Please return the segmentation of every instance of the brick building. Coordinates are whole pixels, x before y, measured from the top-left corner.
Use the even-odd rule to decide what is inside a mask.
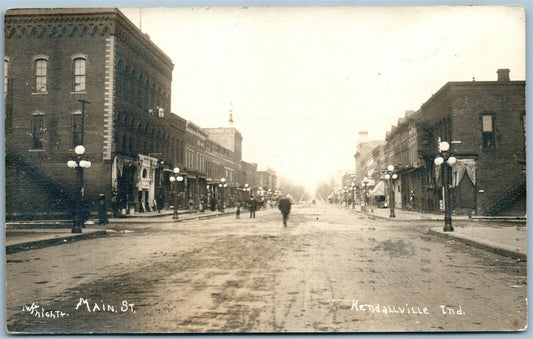
[[[367,131],[359,132],[359,137],[357,142],[356,151],[354,155],[355,161],[355,182],[358,189],[358,199],[363,199],[362,195],[364,191],[362,182],[366,176],[369,180],[367,187],[367,193],[371,191],[379,180],[382,168],[383,156],[383,147],[385,144],[385,140],[369,140]]]
[[[171,59],[117,9],[16,9],[7,11],[5,17],[5,48],[4,71],[6,142],[6,209],[7,217],[63,214],[70,209],[77,194],[76,171],[66,167],[77,145],[83,144],[92,166],[84,171],[83,199],[90,205],[102,193],[110,200],[112,194],[117,194],[121,210],[142,212],[152,210],[156,196],[163,195],[166,206],[171,206],[175,192],[170,180],[173,167],[179,167],[185,179],[178,188],[179,192],[197,199],[207,192],[208,176],[219,179],[223,175],[234,181],[235,168],[241,166],[240,144],[233,146],[238,152],[238,163],[234,150],[229,150],[215,141],[210,142],[206,131],[170,112],[173,63]],[[241,135],[235,130],[235,141]]]
[[[458,160],[451,172],[452,209],[457,213],[473,213],[481,215],[509,214],[524,215],[526,210],[525,123],[525,81],[510,81],[509,70],[500,68],[497,81],[448,82],[415,113],[408,112],[391,131],[387,133],[387,154],[388,162],[397,166],[399,170],[400,178],[396,184],[397,198],[403,208],[411,208],[421,211],[436,212],[443,209],[443,188],[441,182],[441,170],[433,164],[437,154],[439,141],[446,141],[451,144],[451,151]]]
[[[150,209],[156,190],[156,171],[161,164],[157,159],[164,159],[165,165],[177,163],[181,152],[179,139],[169,137],[170,88],[173,65],[169,58],[116,9],[16,9],[5,12],[5,48],[9,104],[6,113],[6,143],[7,191],[10,196],[7,209],[17,206],[18,212],[35,214],[59,209],[74,193],[75,171],[66,167],[66,163],[74,153],[74,147],[83,142],[93,167],[85,171],[85,199],[94,201],[97,195],[103,193],[109,196],[113,190],[127,203],[141,210]],[[81,107],[80,100],[90,102]],[[161,153],[161,157],[151,156],[155,153]],[[22,203],[27,206],[21,209],[18,203]]]
[[[258,171],[257,174],[257,179],[256,181],[258,186],[262,188],[263,190],[267,190],[269,189],[274,190],[278,189],[277,180],[277,176],[276,172],[272,169],[268,168],[264,171]]]

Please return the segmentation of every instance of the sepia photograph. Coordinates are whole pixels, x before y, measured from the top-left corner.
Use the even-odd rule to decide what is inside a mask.
[[[528,326],[526,148],[526,8],[519,5],[329,5],[246,5],[242,2],[219,5],[153,5],[120,1],[78,5],[44,3],[35,7],[8,7],[3,10],[4,104],[5,331],[9,334],[313,334],[506,332],[522,335]]]

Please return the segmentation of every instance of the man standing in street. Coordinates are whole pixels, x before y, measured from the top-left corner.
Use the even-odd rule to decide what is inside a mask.
[[[278,207],[282,214],[283,219],[283,223],[284,227],[287,227],[287,222],[288,216],[290,212],[291,208],[291,202],[287,195],[279,201]]]
[[[255,218],[255,213],[257,209],[257,205],[258,207],[257,201],[254,196],[252,196],[249,202],[250,219],[251,218]]]
[[[107,216],[107,210],[106,206],[105,195],[100,193],[98,203],[98,216],[99,220],[98,225],[105,225],[109,223]]]

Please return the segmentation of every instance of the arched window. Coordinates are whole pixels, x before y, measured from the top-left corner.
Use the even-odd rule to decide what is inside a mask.
[[[86,57],[75,57],[73,60],[73,92],[84,92],[86,89]]]
[[[48,57],[38,57],[34,59],[34,93],[47,93],[47,67]]]

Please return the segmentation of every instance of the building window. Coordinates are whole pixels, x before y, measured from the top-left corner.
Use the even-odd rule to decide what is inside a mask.
[[[526,130],[526,113],[522,113],[521,116],[523,130],[524,146],[524,150],[528,149],[527,148]]]
[[[34,84],[35,88],[34,92],[37,93],[45,93],[47,90],[46,86],[47,84],[47,60],[43,58],[39,58],[34,61]]]
[[[36,150],[40,150],[44,148],[44,144],[45,124],[45,115],[40,113],[32,115],[32,149]]]
[[[73,88],[74,92],[82,92],[86,90],[86,59],[84,58],[79,57],[74,59],[73,60]]]
[[[9,61],[6,57],[4,60],[4,98],[5,100],[8,90],[8,77]]]
[[[72,142],[71,147],[74,148],[79,145],[83,145],[82,135],[83,131],[82,129],[83,127],[82,116],[81,112],[76,112],[71,115],[72,127]]]
[[[494,128],[493,123],[494,119],[492,114],[486,114],[482,115],[482,146],[483,150],[490,150],[494,149]]]

